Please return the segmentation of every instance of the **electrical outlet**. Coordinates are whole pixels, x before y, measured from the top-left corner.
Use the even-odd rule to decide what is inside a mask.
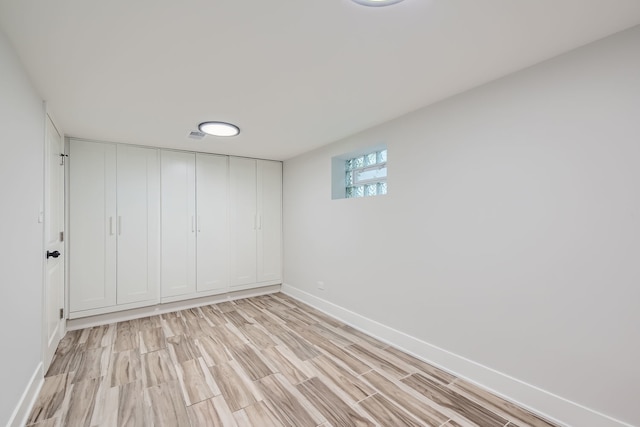
[[[318,281],[317,284],[317,288],[320,290],[325,290],[325,285],[323,281]]]

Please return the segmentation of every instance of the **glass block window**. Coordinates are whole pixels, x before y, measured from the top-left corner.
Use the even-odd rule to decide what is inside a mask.
[[[345,165],[345,182],[346,198],[352,198],[373,196],[387,194],[387,149],[373,152],[346,160]]]

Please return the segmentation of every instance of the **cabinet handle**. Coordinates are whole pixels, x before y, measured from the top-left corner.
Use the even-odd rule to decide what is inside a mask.
[[[263,215],[259,214],[257,215],[258,229],[259,230],[261,230],[262,226],[262,216]]]
[[[114,235],[113,226],[113,217],[110,216],[109,219],[109,234],[113,236]]]
[[[118,235],[122,235],[122,216],[118,216]]]
[[[201,232],[201,216],[198,216],[197,219],[197,231],[200,232]]]
[[[191,223],[192,232],[195,232],[195,216],[192,216]]]

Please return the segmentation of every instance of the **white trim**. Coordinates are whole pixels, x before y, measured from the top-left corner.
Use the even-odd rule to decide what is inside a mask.
[[[81,310],[69,312],[68,319],[72,320],[94,316],[135,309],[150,306],[156,306],[160,303],[159,298],[151,300],[136,302],[122,304],[110,306],[91,309]]]
[[[67,320],[67,330],[69,331],[104,325],[119,322],[187,309],[228,301],[229,301],[280,292],[281,285],[266,286],[258,288],[209,296],[205,297],[173,302],[128,310],[125,310],[81,318]]]
[[[227,300],[227,296],[234,300],[233,295],[238,292],[247,291],[258,288],[277,286],[281,284],[281,280],[276,280],[269,282],[255,283],[219,290],[208,291],[167,297],[161,297],[151,300],[121,304],[91,309],[74,311],[69,313],[68,318],[71,322],[79,319],[92,317],[96,318],[103,315],[114,315],[118,317],[118,313],[129,312],[133,312],[133,310],[140,309],[145,312],[157,311],[164,312],[168,312],[165,308],[168,304],[181,303],[178,307],[182,307],[182,304],[189,304],[187,308],[199,306]],[[208,297],[217,297],[206,303]],[[263,291],[259,294],[270,293],[267,291]],[[201,303],[197,301],[205,301],[205,303]],[[177,308],[174,310],[180,310],[183,308]]]
[[[44,382],[43,364],[40,361],[19,400],[17,405],[8,421],[7,427],[20,427],[25,426],[29,416]]]
[[[228,293],[229,289],[225,287],[225,289],[201,292],[196,293],[179,295],[167,297],[162,297],[160,300],[160,304],[164,304],[176,302],[183,301],[190,299],[199,298],[209,297],[218,295],[224,296]]]
[[[232,293],[240,291],[248,290],[261,287],[278,285],[279,287],[283,281],[280,279],[276,279],[274,280],[248,284],[240,285],[234,285],[229,287],[228,292]]]
[[[48,236],[46,235],[47,225],[47,218],[51,215],[47,212],[46,195],[50,188],[50,166],[49,157],[51,148],[49,138],[49,123],[57,134],[62,144],[62,150],[64,154],[66,150],[64,137],[55,123],[49,110],[47,101],[43,101],[44,111],[45,109],[43,152],[43,202],[42,200],[43,209],[42,254],[48,250],[47,242]],[[42,266],[42,352],[43,370],[47,371],[53,359],[55,352],[49,353],[48,318],[49,313],[48,300],[48,264],[46,258]],[[66,229],[67,231],[67,207],[66,202],[67,162],[64,162],[62,188],[58,189],[63,192],[62,196],[63,210],[63,230],[60,230],[65,236],[62,242],[63,260],[61,267],[63,271],[62,296],[62,308],[64,313],[66,313],[66,292],[67,262]],[[57,346],[66,333],[66,315],[59,322],[55,346]]]
[[[576,426],[621,427],[633,427],[632,425],[619,420],[498,371],[392,328],[285,283],[282,287],[281,292],[338,319],[351,326],[422,360],[475,384],[499,396],[559,425]]]
[[[49,182],[49,163],[47,158],[49,153],[48,140],[48,122],[50,118],[47,113],[47,101],[42,102],[44,115],[43,126],[43,136],[42,169],[43,173],[42,180],[42,187],[41,210],[39,214],[41,219],[41,255],[45,254],[47,250],[47,206],[46,201]],[[47,258],[45,258],[41,265],[41,276],[42,274],[41,286],[41,355],[40,359],[43,365],[42,370],[44,370],[44,364],[48,364],[52,361],[47,359],[48,338],[47,311]]]

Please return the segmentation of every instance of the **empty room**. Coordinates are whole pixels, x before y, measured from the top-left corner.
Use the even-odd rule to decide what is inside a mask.
[[[439,427],[640,427],[640,2],[636,0],[393,0],[160,1],[0,0],[1,275],[0,425],[19,427],[223,426],[244,427],[434,426]]]

